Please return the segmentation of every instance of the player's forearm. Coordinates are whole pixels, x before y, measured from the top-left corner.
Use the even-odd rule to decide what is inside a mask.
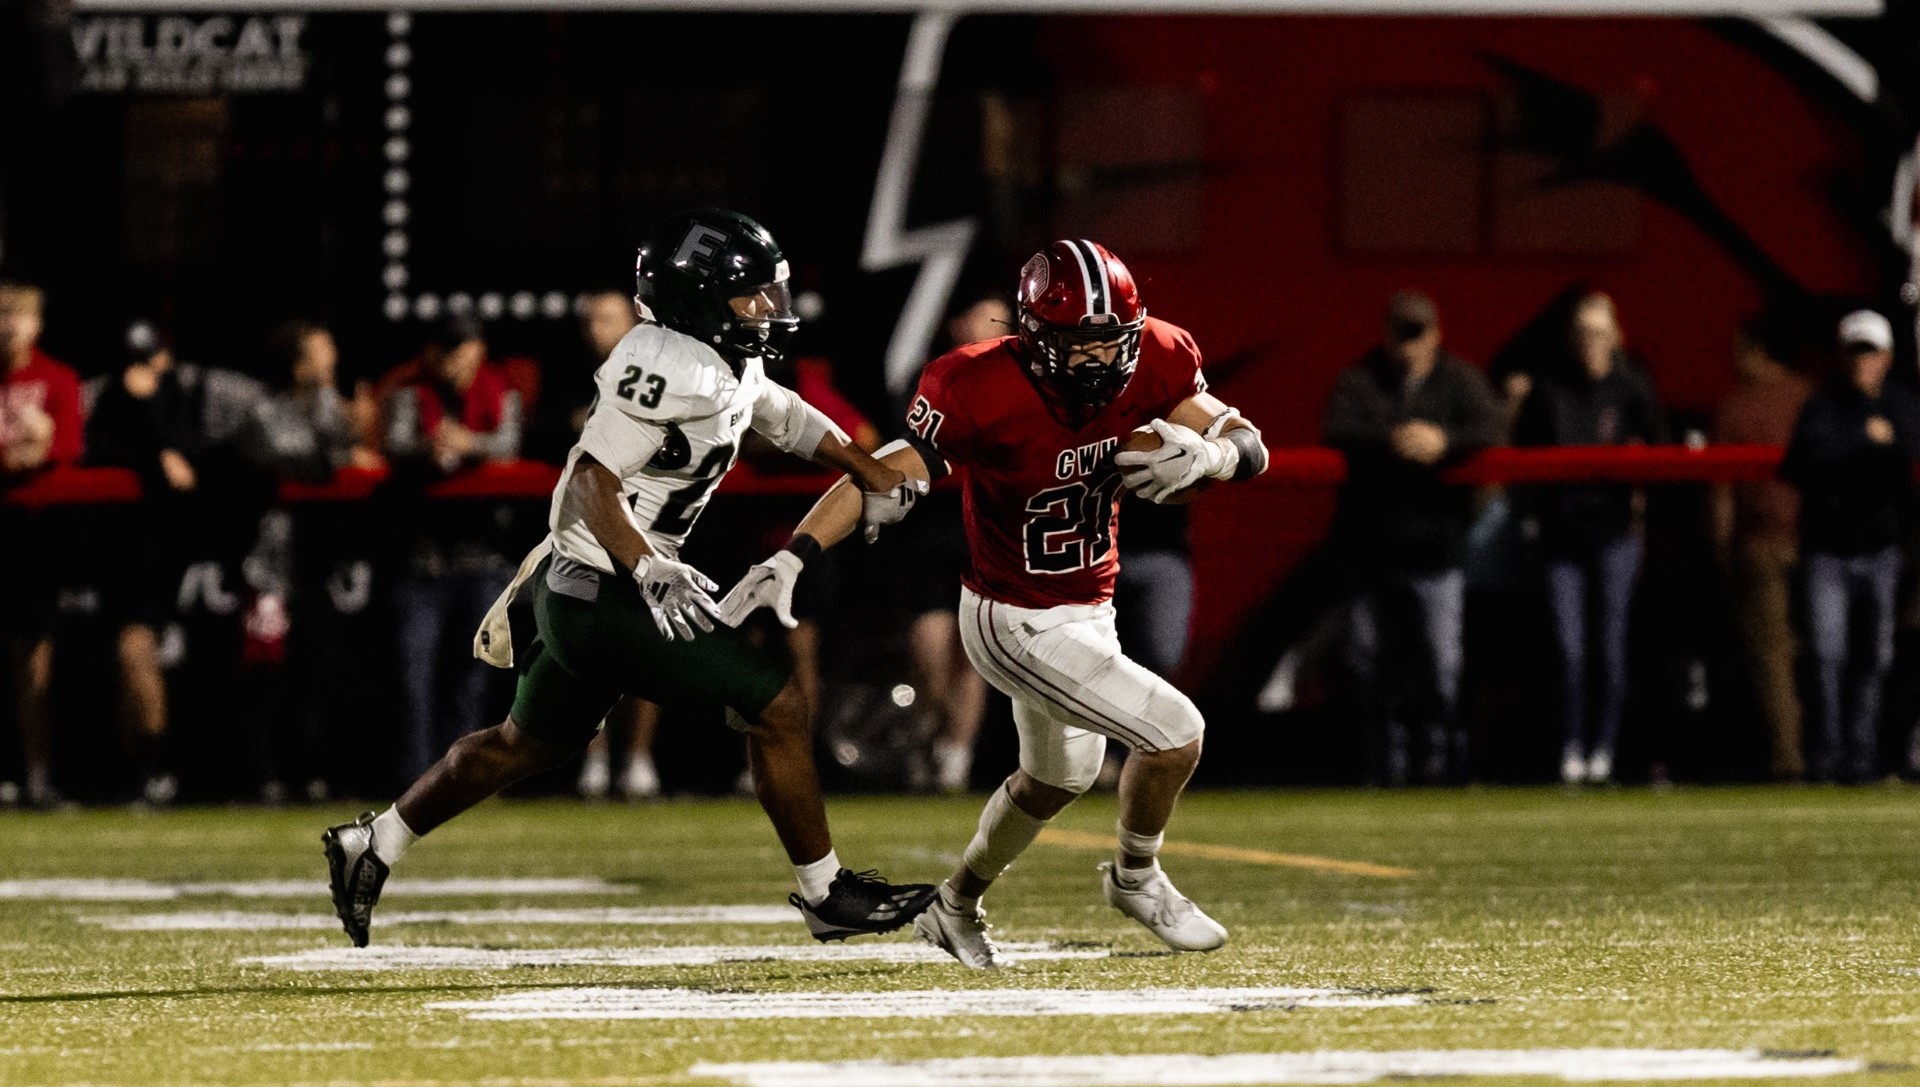
[[[843,477],[827,491],[796,527],[794,535],[811,537],[822,549],[831,547],[843,540],[857,528],[862,508],[861,490],[850,478]]]
[[[590,456],[583,453],[574,467],[568,482],[570,504],[579,511],[590,533],[617,563],[629,571],[636,569],[640,560],[654,553],[644,536],[634,527],[623,510],[620,483],[611,471]]]
[[[877,492],[888,490],[902,481],[898,470],[886,466],[837,433],[829,432],[823,437],[811,458],[812,462],[844,473],[864,491]]]
[[[1245,479],[1262,474],[1268,465],[1268,455],[1259,430],[1235,410],[1204,392],[1177,405],[1170,417],[1171,422],[1208,436],[1207,441],[1217,449],[1220,469],[1207,474],[1222,479]]]
[[[811,537],[823,549],[839,543],[859,526],[863,508],[862,489],[881,490],[897,484],[898,479],[881,487],[869,487],[849,475],[836,482],[822,497],[796,528],[795,535]],[[893,450],[876,460],[855,449],[853,453],[888,473],[924,481],[931,478],[918,452],[909,446]]]

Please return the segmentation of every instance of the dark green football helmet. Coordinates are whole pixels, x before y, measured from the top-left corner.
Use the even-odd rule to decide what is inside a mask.
[[[788,266],[776,242],[764,227],[745,215],[725,209],[702,209],[673,215],[661,222],[640,249],[636,264],[637,300],[646,307],[653,321],[709,344],[737,370],[746,358],[757,357],[768,363],[780,360],[799,322],[792,309]]]

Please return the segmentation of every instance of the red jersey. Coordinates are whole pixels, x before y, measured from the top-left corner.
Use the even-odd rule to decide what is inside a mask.
[[[1118,571],[1118,511],[1123,485],[1111,457],[1133,430],[1170,415],[1177,404],[1207,389],[1198,348],[1186,330],[1148,316],[1142,331],[1139,364],[1125,391],[1083,427],[1071,429],[1053,416],[1015,353],[1016,337],[966,345],[927,365],[906,422],[913,437],[939,454],[962,479],[969,557],[963,583],[983,597],[1026,609],[1109,601]]]
[[[47,467],[78,461],[82,451],[82,428],[79,383],[74,371],[36,348],[31,349],[31,358],[25,366],[10,371],[0,362],[0,449],[19,440],[25,416],[35,410],[52,418],[53,434],[46,462]]]

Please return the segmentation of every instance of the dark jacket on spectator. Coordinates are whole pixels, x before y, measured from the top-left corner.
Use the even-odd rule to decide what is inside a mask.
[[[1350,556],[1400,571],[1430,571],[1463,564],[1471,497],[1468,489],[1441,482],[1442,469],[1502,440],[1502,415],[1484,376],[1477,368],[1442,350],[1429,376],[1416,385],[1409,384],[1403,367],[1378,348],[1339,376],[1322,418],[1324,441],[1346,455],[1349,475],[1340,492],[1333,537]],[[1436,424],[1446,433],[1447,451],[1439,465],[1425,466],[1400,458],[1390,446],[1394,428],[1413,420]]]
[[[254,421],[254,412],[266,393],[263,385],[251,377],[220,369],[177,362],[162,374],[154,395],[143,400],[127,392],[119,372],[92,379],[83,388],[83,404],[87,418],[87,464],[126,467],[157,477],[159,451],[174,448],[201,470],[206,455],[246,442]]]
[[[1878,550],[1900,541],[1913,498],[1912,462],[1920,458],[1920,401],[1908,390],[1889,384],[1873,399],[1842,376],[1822,386],[1808,400],[1799,417],[1780,470],[1783,477],[1801,489],[1800,535],[1803,552],[1856,555]],[[1890,421],[1896,435],[1890,444],[1875,443],[1866,435],[1868,420],[1878,415]]]
[[[179,366],[162,373],[153,395],[139,399],[127,391],[118,374],[110,375],[100,383],[88,417],[86,436],[87,460],[89,464],[134,469],[148,486],[162,484],[159,454],[170,448],[196,463],[203,444],[202,428],[198,425],[201,408],[200,388],[196,382],[183,381]]]
[[[1538,382],[1525,401],[1515,425],[1515,446],[1609,446],[1662,443],[1668,439],[1663,413],[1650,382],[1639,368],[1620,356],[1605,377],[1595,382],[1582,370],[1565,369]],[[1633,526],[1632,487],[1621,483],[1532,487],[1516,490],[1516,497],[1524,513],[1537,519],[1542,549],[1550,556],[1582,555],[1631,531]]]

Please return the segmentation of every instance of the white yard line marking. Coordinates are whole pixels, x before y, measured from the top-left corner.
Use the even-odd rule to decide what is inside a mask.
[[[1183,1087],[1238,1087],[1242,1085],[1365,1084],[1392,1077],[1507,1076],[1544,1077],[1576,1082],[1823,1077],[1863,1072],[1867,1063],[1854,1058],[1776,1056],[1759,1050],[1441,1050],[1280,1053],[1271,1054],[968,1058],[897,1061],[698,1063],[689,1074],[728,1080],[740,1087],[1115,1087],[1144,1084],[1177,1084]]]
[[[297,1042],[293,1043],[264,1043],[244,1045],[204,1046],[188,1047],[191,1052],[202,1054],[225,1053],[266,1053],[273,1052],[310,1053],[371,1051],[376,1048],[372,1042]]]
[[[748,1019],[995,1017],[1212,1014],[1230,1011],[1310,1007],[1349,1007],[1368,1008],[1418,1006],[1422,998],[1411,994],[1376,994],[1351,990],[1283,987],[1115,990],[1061,989],[931,990],[884,992],[711,992],[682,988],[587,987],[514,992],[483,1000],[436,1003],[429,1008],[467,1012],[468,1018],[485,1020]]]
[[[84,901],[144,901],[172,899],[179,896],[177,890],[169,886],[137,880],[81,879],[27,879],[0,881],[0,899]]]
[[[784,924],[798,922],[798,914],[789,906],[665,906],[659,907],[515,908],[505,909],[376,912],[375,929],[396,925],[419,924],[489,925],[595,925]],[[236,911],[183,911],[163,913],[84,916],[81,921],[116,931],[206,931],[333,930],[340,924],[331,914],[264,913]]]
[[[247,898],[323,898],[329,893],[324,879],[217,882],[172,882],[114,879],[0,879],[0,900],[111,901],[159,901],[191,896],[227,896]],[[532,878],[458,877],[440,879],[395,879],[384,888],[383,895],[447,896],[632,894],[638,889],[597,878]]]
[[[888,964],[952,964],[946,953],[918,942],[771,945],[495,949],[440,946],[374,946],[366,948],[329,947],[288,954],[247,957],[236,960],[237,964],[266,966],[301,971],[385,971],[414,969],[477,970],[585,966],[644,967],[697,966],[743,962],[870,962]],[[1063,949],[1044,943],[1010,943],[1000,945],[1014,960],[1049,961],[1106,958],[1111,954],[1107,949]]]

